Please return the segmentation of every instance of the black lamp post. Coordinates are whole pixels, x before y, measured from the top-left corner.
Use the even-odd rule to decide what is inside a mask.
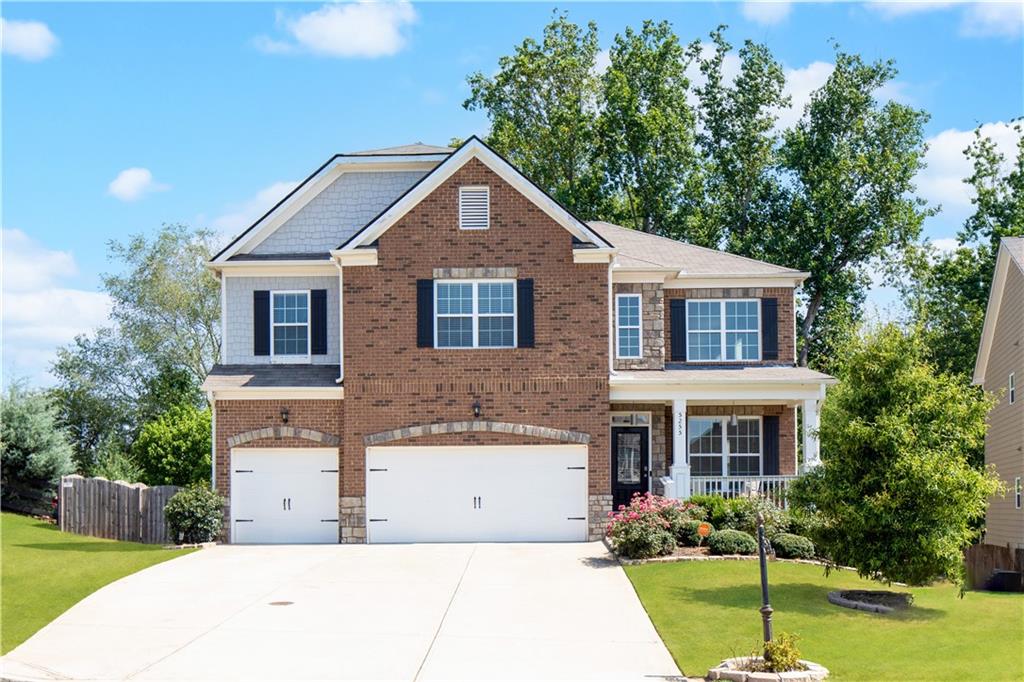
[[[762,598],[762,604],[759,610],[762,616],[763,626],[763,637],[766,644],[772,641],[772,616],[773,610],[770,604],[769,599],[767,572],[767,556],[763,514],[759,512],[757,516],[760,574]]]

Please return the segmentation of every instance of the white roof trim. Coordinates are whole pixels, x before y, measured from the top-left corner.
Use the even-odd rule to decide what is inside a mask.
[[[548,215],[579,239],[603,247],[611,246],[583,222],[575,217],[530,181],[519,171],[474,136],[469,139],[454,153],[450,155],[418,184],[352,238],[339,250],[350,251],[373,242],[411,209],[424,199],[472,158],[477,158],[506,182],[532,201]]]
[[[997,259],[985,315],[982,333],[972,381],[973,385],[982,385],[985,381],[985,375],[994,339],[995,327],[997,323],[1009,268],[1011,262],[1016,263],[1016,260],[1005,245],[1001,243],[997,253]]]
[[[263,241],[295,215],[313,199],[335,182],[346,171],[365,172],[375,171],[388,172],[415,170],[430,171],[448,156],[439,154],[433,155],[386,157],[335,157],[320,170],[300,184],[291,196],[243,231],[226,249],[210,262],[218,265],[240,253],[246,253]]]

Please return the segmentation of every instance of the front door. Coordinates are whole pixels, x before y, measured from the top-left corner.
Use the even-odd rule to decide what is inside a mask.
[[[649,455],[647,427],[612,427],[612,487],[614,509],[618,509],[620,505],[628,505],[635,494],[648,492]]]

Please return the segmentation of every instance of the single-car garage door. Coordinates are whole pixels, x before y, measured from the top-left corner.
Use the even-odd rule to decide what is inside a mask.
[[[367,521],[368,543],[435,542],[583,541],[587,539],[587,445],[552,445],[538,446],[371,447],[367,449]]]
[[[338,449],[290,448],[279,449],[239,448],[231,452],[231,499],[232,543],[335,543],[339,542],[338,523]]]

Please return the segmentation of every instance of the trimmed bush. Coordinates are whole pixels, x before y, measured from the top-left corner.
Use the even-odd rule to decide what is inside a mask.
[[[772,546],[777,557],[791,559],[812,559],[815,555],[815,549],[811,540],[803,536],[787,533],[782,533],[775,536],[771,541]]]
[[[687,547],[698,547],[702,545],[705,539],[701,537],[698,531],[701,525],[707,525],[713,533],[715,528],[709,523],[699,520],[690,520],[684,522],[676,529],[675,536],[679,545]]]
[[[726,512],[718,527],[740,530],[754,536],[757,534],[757,516],[759,512],[764,516],[766,537],[770,537],[788,530],[789,514],[774,504],[769,498],[754,496],[752,497],[739,497],[728,500],[726,504]]]
[[[606,533],[616,554],[631,559],[643,559],[672,553],[676,546],[674,530],[684,522],[685,507],[678,501],[648,494],[634,496],[629,506],[621,505],[619,511],[611,513]]]
[[[721,526],[725,517],[727,509],[727,504],[726,499],[720,496],[710,495],[698,495],[690,498],[688,501],[703,511],[703,515],[700,520],[706,520],[717,527]]]
[[[180,543],[199,543],[212,541],[218,536],[222,523],[222,511],[223,499],[204,485],[192,485],[180,491],[169,500],[163,512],[170,530],[171,538]]]
[[[732,554],[749,555],[757,552],[757,542],[750,534],[734,529],[726,529],[713,532],[708,539],[708,545],[712,554],[719,555],[728,555]]]

